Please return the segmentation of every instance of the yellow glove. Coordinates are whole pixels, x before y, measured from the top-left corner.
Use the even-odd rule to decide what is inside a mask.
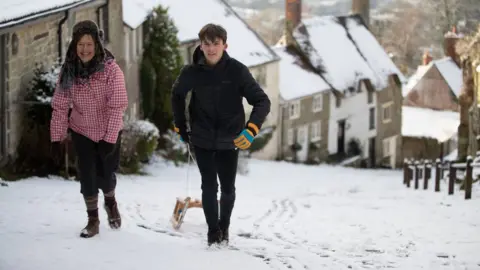
[[[235,146],[239,148],[240,149],[244,150],[249,148],[254,140],[255,136],[257,135],[259,130],[257,126],[256,125],[252,123],[248,123],[247,127],[240,133],[234,141]]]

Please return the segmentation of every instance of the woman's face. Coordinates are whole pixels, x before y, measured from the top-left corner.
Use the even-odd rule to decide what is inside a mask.
[[[77,54],[83,63],[89,62],[94,56],[95,54],[95,43],[93,37],[90,35],[86,34],[81,37],[77,44]]]

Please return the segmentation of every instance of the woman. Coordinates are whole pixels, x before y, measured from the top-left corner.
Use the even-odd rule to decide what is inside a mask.
[[[66,138],[69,130],[78,160],[78,176],[88,215],[88,223],[79,236],[86,238],[92,237],[99,233],[98,203],[99,188],[104,192],[104,207],[107,214],[110,227],[116,229],[121,227],[121,219],[115,197],[116,179],[115,172],[118,167],[121,132],[123,125],[123,114],[128,104],[123,72],[115,61],[113,55],[103,47],[101,40],[101,32],[95,22],[86,20],[78,23],[73,28],[72,40],[69,46],[52,101],[53,108],[50,131],[53,151],[57,153]]]

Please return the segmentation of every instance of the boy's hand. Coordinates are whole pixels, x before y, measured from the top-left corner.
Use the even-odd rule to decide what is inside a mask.
[[[240,149],[244,150],[249,148],[254,140],[255,137],[258,133],[258,128],[255,124],[251,123],[248,123],[247,127],[240,133],[234,141],[235,146],[239,148]]]
[[[180,130],[179,128],[175,127],[174,126],[174,131],[179,135],[180,139],[180,141],[187,143],[191,142],[190,141],[188,132]]]

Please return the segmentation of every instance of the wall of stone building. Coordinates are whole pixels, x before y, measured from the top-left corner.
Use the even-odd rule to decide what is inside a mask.
[[[58,38],[57,33],[59,21],[63,18],[63,14],[51,16],[35,24],[17,28],[8,33],[9,37],[9,41],[7,47],[7,59],[8,73],[7,78],[8,90],[5,94],[6,102],[6,116],[8,120],[6,124],[7,133],[7,152],[10,156],[14,156],[19,137],[21,130],[21,115],[23,106],[22,103],[26,89],[33,76],[33,72],[37,64],[41,64],[47,68],[52,66],[58,60]]]

